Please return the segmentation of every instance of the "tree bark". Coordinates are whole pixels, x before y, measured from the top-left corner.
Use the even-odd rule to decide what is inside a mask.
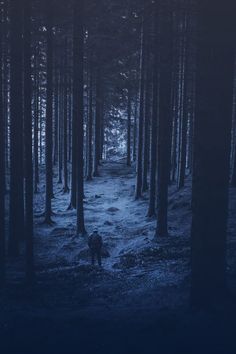
[[[5,279],[5,241],[6,243],[5,236],[5,179],[5,125],[4,110],[3,89],[2,91],[3,85],[3,69],[2,71],[3,65],[3,35],[2,37],[3,21],[1,17],[0,27],[1,25],[0,32],[0,65],[1,63],[0,70],[0,286],[4,285]]]
[[[131,166],[131,102],[131,90],[129,87],[128,91],[127,108],[127,162],[127,166]]]
[[[160,41],[160,85],[159,118],[158,141],[158,188],[157,192],[158,200],[157,226],[156,231],[156,236],[168,236],[168,190],[170,171],[171,145],[171,130],[172,119],[171,96],[172,70],[171,71],[172,55],[172,33],[171,10],[171,1],[162,0],[160,6],[160,24],[161,28]]]
[[[53,166],[52,155],[53,151],[52,146],[52,140],[53,136],[52,127],[53,102],[52,98],[53,92],[53,27],[52,23],[53,13],[53,0],[51,0],[52,3],[48,5],[46,17],[47,17],[47,47],[46,51],[47,55],[47,88],[46,111],[46,150],[45,154],[46,164],[46,187],[45,210],[45,223],[50,224],[52,223],[51,217],[52,213],[52,208],[51,204],[53,184]]]
[[[68,61],[67,56],[68,58],[67,47],[67,38],[65,41],[65,55],[64,76],[64,122],[63,126],[64,130],[63,139],[64,146],[63,151],[63,157],[64,163],[63,161],[64,175],[64,183],[63,190],[64,194],[69,192],[68,181]]]
[[[141,198],[142,194],[142,178],[143,156],[143,136],[144,114],[144,106],[145,84],[145,59],[146,37],[146,27],[143,20],[142,36],[141,41],[141,45],[140,68],[140,99],[139,114],[138,131],[138,135],[137,158],[137,168],[136,187],[135,198],[137,199]]]
[[[33,225],[33,167],[32,144],[32,116],[31,97],[32,93],[31,70],[31,7],[32,5],[30,0],[24,0],[24,122],[25,154],[25,225],[26,247],[26,277],[28,282],[32,282],[34,275],[34,263],[33,240],[33,232],[34,234]]]
[[[223,3],[219,2],[200,0],[198,12],[199,35],[198,40],[197,69],[196,114],[194,146],[193,189],[193,214],[191,239],[192,245],[192,269],[191,300],[193,305],[204,306],[218,300],[224,293],[226,289],[226,244],[230,163],[230,138],[232,114],[233,80],[234,57],[233,48],[235,42],[234,33],[235,35],[234,1],[229,0]]]
[[[155,31],[154,54],[154,65],[152,77],[153,77],[153,95],[152,108],[151,131],[151,153],[150,176],[150,184],[149,199],[149,203],[148,216],[151,217],[156,214],[156,193],[157,161],[157,144],[158,126],[159,104],[158,106],[159,98],[159,49],[160,49],[159,44],[159,38],[157,20],[158,22],[158,6],[156,3],[155,8]]]
[[[98,168],[100,163],[100,159],[101,153],[100,154],[101,142],[101,70],[99,60],[98,65],[96,69],[96,102],[95,123],[95,129],[94,150],[94,169],[93,174],[94,178],[99,176],[99,172]]]
[[[87,165],[87,181],[91,181],[92,179],[92,164],[93,160],[92,147],[93,127],[93,76],[92,69],[90,66],[89,83],[89,102],[88,121],[88,149],[87,156],[88,160]]]
[[[83,167],[83,145],[84,135],[83,124],[84,102],[84,71],[83,73],[84,65],[84,25],[83,21],[84,11],[84,0],[74,0],[74,21],[73,46],[74,50],[73,59],[73,77],[74,81],[73,94],[73,113],[75,118],[77,137],[76,141],[77,153],[76,171],[77,175],[76,177],[77,181],[76,195],[77,207],[77,234],[82,234],[82,235],[86,233],[84,222],[84,207],[83,203],[84,187],[84,183],[83,176],[84,178]]]
[[[23,51],[22,44],[22,19],[23,15],[22,10],[22,5],[20,1],[10,0],[10,21],[11,31],[10,36],[11,46],[10,50],[11,56],[11,71],[10,94],[11,121],[10,132],[10,204],[9,227],[9,255],[14,257],[19,255],[19,239],[24,238],[24,198],[23,175],[23,99],[22,95],[23,91],[22,78],[22,55]]]

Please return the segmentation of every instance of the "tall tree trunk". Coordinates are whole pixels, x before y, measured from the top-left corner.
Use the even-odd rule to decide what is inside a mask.
[[[151,217],[156,214],[156,194],[157,160],[157,144],[158,124],[158,120],[159,108],[158,104],[159,100],[159,69],[158,71],[159,65],[159,38],[157,20],[158,22],[158,6],[159,5],[155,4],[155,18],[156,16],[155,25],[154,60],[154,66],[152,75],[153,77],[153,88],[152,86],[153,92],[152,110],[151,125],[151,154],[150,177],[149,203],[148,216]]]
[[[3,93],[3,69],[2,71],[3,65],[3,37],[2,33],[3,25],[3,21],[1,17],[0,19],[1,20],[0,25],[0,66],[0,287],[4,283],[5,279],[5,220],[5,126]]]
[[[161,47],[160,54],[160,102],[159,100],[160,107],[159,118],[158,141],[158,188],[157,192],[158,200],[157,226],[156,233],[157,236],[168,236],[168,189],[170,172],[171,144],[171,129],[172,119],[171,96],[172,70],[171,71],[172,55],[172,43],[171,8],[171,1],[162,0],[160,8],[160,24],[161,28],[160,43]]]
[[[129,87],[128,92],[127,109],[127,166],[131,166],[131,102],[131,90]]]
[[[98,65],[96,69],[96,102],[95,123],[95,129],[94,150],[94,167],[93,176],[98,178],[99,174],[98,167],[100,163],[100,158],[101,138],[101,70],[99,61],[98,60]]]
[[[52,223],[51,217],[52,213],[51,199],[52,199],[53,174],[52,153],[52,140],[53,136],[52,127],[53,103],[53,41],[53,27],[52,23],[53,13],[53,0],[51,0],[51,4],[48,4],[47,22],[47,47],[46,51],[47,57],[47,90],[46,113],[46,166],[46,189],[45,212],[45,223],[50,224]]]
[[[187,36],[188,30],[186,18],[186,14],[185,13],[182,20],[183,22],[183,39],[182,62],[182,73],[181,77],[182,83],[182,96],[181,119],[181,129],[179,133],[180,134],[179,155],[179,160],[178,189],[184,188],[185,183],[186,166],[187,150],[187,130],[189,107],[189,71],[188,73],[189,65],[189,58],[190,58],[188,49]]]
[[[24,127],[25,149],[25,224],[26,246],[26,277],[29,282],[33,281],[34,271],[33,240],[33,172],[32,139],[32,125],[31,88],[32,85],[31,80],[31,7],[32,5],[30,0],[24,0]]]
[[[100,147],[99,152],[100,150],[100,158],[99,163],[101,166],[101,162],[103,158],[104,146],[104,90],[103,92],[104,88],[102,83],[101,85],[101,93],[100,100],[101,98],[100,109]]]
[[[93,160],[92,147],[93,127],[93,76],[92,69],[90,66],[89,83],[89,102],[88,121],[88,149],[87,156],[88,160],[87,165],[87,181],[91,181],[92,179],[92,172],[93,164],[92,166]]]
[[[142,195],[142,177],[143,155],[143,136],[144,114],[144,106],[145,84],[145,61],[146,35],[145,20],[143,20],[142,37],[141,45],[140,68],[140,98],[139,115],[138,132],[138,136],[137,159],[137,168],[136,187],[136,191],[135,195],[136,199],[139,199]]]
[[[149,65],[151,64],[150,61],[150,56],[149,49],[148,47],[147,54],[147,62],[146,75],[145,82],[146,80],[145,91],[145,104],[144,125],[144,132],[143,151],[143,155],[142,186],[142,192],[146,192],[148,189],[148,171],[149,166],[150,144],[150,123],[151,117],[150,119],[151,111],[150,107],[151,99],[151,78],[152,74]]]
[[[53,165],[56,166],[58,162],[58,129],[59,121],[58,117],[59,113],[59,79],[58,70],[55,70],[54,76],[55,78],[55,83],[54,102],[54,141],[53,160]]]
[[[236,188],[236,51],[235,53],[235,58],[234,75],[234,79],[233,98],[233,105],[232,124],[232,142],[231,146],[232,164],[231,186]]]
[[[64,174],[64,183],[63,190],[64,194],[69,192],[68,181],[68,143],[67,145],[68,139],[68,61],[67,56],[68,58],[67,47],[67,40],[66,38],[65,45],[65,53],[64,82],[64,122],[63,126],[64,130],[63,138],[64,145],[63,152],[64,164],[63,162]]]
[[[69,85],[68,102],[68,114],[69,118],[68,135],[68,159],[71,164],[72,160],[72,92],[71,94],[72,90],[71,79],[71,75],[70,73],[69,80]]]
[[[135,101],[135,106],[134,111],[135,109],[134,115],[133,132],[133,160],[135,163],[136,159],[137,141],[137,128],[138,112],[138,96],[137,94]]]
[[[234,14],[235,2],[230,0],[223,3],[221,2],[200,0],[198,12],[199,35],[198,42],[197,69],[196,114],[194,149],[193,190],[193,197],[192,244],[192,273],[191,296],[192,304],[202,306],[219,299],[226,289],[226,244],[230,163],[230,138],[232,114],[233,80],[234,55],[233,51],[235,42],[235,18]]]
[[[77,132],[76,130],[77,124],[76,122],[77,118],[74,111],[74,96],[72,99],[73,104],[72,111],[72,158],[71,183],[71,187],[70,204],[69,209],[76,209],[76,204],[77,206],[76,200],[77,180],[76,163],[77,165]],[[75,86],[74,79],[75,79],[73,76],[73,83],[72,81],[73,90],[74,92],[74,84]]]
[[[24,237],[24,215],[23,170],[23,100],[22,93],[23,89],[22,80],[22,55],[23,51],[22,44],[22,5],[20,1],[10,0],[10,21],[11,31],[10,35],[11,47],[11,71],[10,94],[11,115],[10,138],[11,145],[10,150],[10,205],[9,228],[9,254],[16,257],[19,253],[19,239]]]
[[[83,25],[84,17],[84,0],[74,0],[74,21],[73,46],[74,50],[73,59],[73,77],[74,81],[73,92],[73,113],[75,118],[77,137],[76,141],[77,153],[76,169],[77,179],[76,197],[77,205],[77,234],[85,234],[84,215],[84,207],[83,203],[84,185],[83,187],[84,182],[83,177],[84,177],[83,168],[83,147],[84,134],[83,125],[84,103],[84,71],[83,73],[84,65],[84,23]]]
[[[39,169],[38,144],[38,135],[39,115],[39,85],[38,64],[37,58],[38,54],[38,49],[35,49],[35,71],[34,75],[35,83],[34,91],[35,89],[34,96],[34,193],[38,193],[39,175]]]
[[[59,89],[58,94],[58,183],[61,184],[62,184],[62,177],[63,159],[63,118],[64,114],[63,103],[63,84],[62,73],[60,73]]]

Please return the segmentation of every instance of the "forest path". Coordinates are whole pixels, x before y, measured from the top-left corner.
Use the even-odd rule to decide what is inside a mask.
[[[171,236],[164,239],[154,240],[156,218],[147,218],[148,200],[148,193],[139,200],[135,200],[135,169],[126,165],[125,160],[105,161],[100,168],[100,176],[85,184],[85,222],[88,235],[97,227],[104,240],[103,270],[101,275],[98,268],[91,267],[90,253],[87,244],[87,236],[78,236],[75,229],[76,221],[76,210],[67,210],[69,203],[69,195],[62,194],[62,186],[58,184],[54,192],[53,208],[55,225],[49,227],[39,223],[36,227],[36,268],[40,277],[54,279],[64,277],[68,278],[75,277],[85,278],[81,286],[86,293],[89,289],[101,289],[97,301],[104,302],[104,297],[110,296],[112,302],[125,302],[130,306],[134,303],[133,298],[128,296],[124,298],[121,294],[131,294],[131,290],[137,294],[140,300],[140,294],[148,291],[148,296],[144,296],[142,301],[148,302],[150,297],[154,297],[160,286],[172,286],[184,280],[189,271],[188,263],[190,252],[189,246],[190,210],[190,203],[189,182],[181,193],[176,193],[176,186],[170,189],[170,209],[169,216]],[[42,211],[44,197],[42,185],[42,192],[38,196],[38,212]],[[94,273],[98,272],[97,279],[94,278]],[[109,285],[109,296],[107,289]]]
[[[100,168],[100,176],[85,184],[85,219],[86,229],[89,235],[96,227],[102,235],[105,245],[106,251],[108,251],[110,256],[103,261],[106,268],[113,269],[117,259],[121,252],[134,247],[133,243],[142,243],[145,236],[147,241],[153,237],[155,228],[155,220],[146,219],[147,203],[145,198],[139,201],[134,201],[135,179],[135,172],[133,167],[128,167],[124,160],[104,162]],[[60,265],[71,264],[72,261],[88,264],[90,261],[87,246],[87,237],[75,237],[76,212],[73,210],[66,211],[69,204],[69,195],[62,194],[61,189],[61,185],[57,185],[53,202],[53,210],[56,216],[52,218],[56,223],[51,227],[38,225],[37,229],[37,236],[40,268],[44,265],[51,267],[55,261],[55,256]],[[43,193],[40,193],[37,200],[38,212],[43,204]],[[47,242],[47,253],[42,253],[46,250],[41,243]],[[141,234],[142,238],[137,237]]]

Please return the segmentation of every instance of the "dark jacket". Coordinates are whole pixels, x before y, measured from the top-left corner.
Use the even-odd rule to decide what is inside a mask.
[[[88,245],[91,250],[99,250],[101,249],[103,244],[102,238],[98,233],[94,233],[90,235],[88,241]]]

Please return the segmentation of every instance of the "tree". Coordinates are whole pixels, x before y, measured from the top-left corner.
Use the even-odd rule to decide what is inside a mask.
[[[142,178],[142,192],[146,192],[148,189],[148,176],[150,149],[150,132],[151,110],[151,104],[152,82],[151,54],[150,31],[150,26],[147,25],[147,37],[148,37],[146,45],[146,51],[145,55],[146,57],[145,62],[146,60],[145,75],[145,83],[144,106],[144,121],[143,144],[143,157]]]
[[[88,143],[87,160],[88,158],[87,165],[87,181],[91,181],[92,179],[92,169],[93,157],[92,148],[93,128],[93,79],[92,64],[90,65],[89,80],[89,102],[88,121],[88,128],[87,126],[88,132]]]
[[[77,133],[76,142],[77,153],[76,170],[76,174],[77,184],[76,188],[77,216],[77,234],[85,234],[84,215],[84,211],[83,198],[84,194],[83,165],[83,148],[84,132],[83,127],[84,101],[84,71],[83,73],[84,65],[84,26],[83,22],[84,8],[84,0],[74,0],[74,21],[73,44],[74,51],[73,56],[73,113],[75,121],[75,129]]]
[[[137,136],[137,127],[138,105],[138,98],[137,96],[139,95],[136,95],[135,101],[134,106],[135,104],[134,110],[134,114],[133,131],[133,160],[135,163],[136,159],[136,152]]]
[[[94,167],[93,176],[98,178],[99,174],[98,167],[100,163],[101,151],[100,153],[101,145],[101,119],[102,121],[101,112],[101,107],[102,101],[101,92],[102,88],[101,81],[102,80],[101,75],[101,71],[100,62],[99,59],[97,64],[96,71],[96,103],[95,122],[95,126],[94,153]]]
[[[151,217],[156,214],[156,194],[157,160],[157,145],[158,123],[158,118],[159,108],[158,104],[159,96],[159,36],[158,32],[159,28],[157,23],[158,22],[158,5],[159,4],[155,3],[155,10],[154,12],[155,16],[154,31],[155,29],[154,54],[154,61],[155,65],[154,66],[152,75],[153,87],[152,86],[153,94],[152,106],[151,129],[151,153],[150,176],[150,182],[149,199],[149,203],[148,216]]]
[[[26,274],[28,281],[32,281],[34,274],[34,267],[33,244],[33,169],[32,146],[32,118],[31,95],[31,85],[32,87],[31,78],[31,7],[32,5],[30,0],[24,0],[24,128],[25,150],[25,225],[26,247]]]
[[[231,150],[232,160],[232,166],[231,185],[232,187],[236,187],[236,54],[235,56],[234,77],[234,82],[233,101],[233,112],[232,117],[233,115],[232,124],[232,146]]]
[[[142,195],[142,177],[143,155],[143,136],[144,114],[144,106],[145,84],[145,63],[146,35],[146,28],[145,19],[143,19],[142,32],[141,37],[141,45],[140,68],[140,100],[139,113],[138,132],[138,136],[137,159],[137,167],[136,190],[136,199],[139,199]]]
[[[22,79],[22,55],[23,51],[22,44],[22,5],[20,1],[10,0],[10,48],[11,62],[10,103],[11,120],[10,131],[10,204],[9,227],[9,245],[8,243],[9,254],[14,257],[19,255],[19,240],[24,237],[24,198],[23,175],[23,99],[22,94],[23,90]]]
[[[53,12],[53,0],[51,0],[51,4],[47,4],[47,12],[46,16],[47,26],[46,25],[47,31],[47,47],[46,51],[47,57],[47,82],[46,113],[46,157],[45,155],[46,163],[46,187],[45,210],[45,223],[52,224],[51,216],[52,214],[52,208],[51,203],[53,191],[53,174],[52,167],[53,169],[52,156],[52,126],[53,104],[53,50],[53,26],[52,22]],[[46,3],[45,6],[46,9]]]
[[[171,1],[164,0],[160,2],[160,24],[161,28],[160,37],[160,80],[159,103],[159,118],[158,141],[158,188],[157,192],[158,200],[157,226],[156,231],[157,236],[168,236],[168,189],[170,170],[171,140],[172,108],[171,110],[171,92],[172,72],[171,68],[172,48],[172,34],[171,11]]]
[[[188,30],[188,20],[186,14],[185,8],[181,17],[181,24],[182,30],[181,37],[181,52],[180,57],[181,67],[180,78],[181,82],[180,87],[180,106],[179,129],[179,134],[178,169],[178,188],[180,189],[184,187],[185,181],[187,149],[187,135],[188,113],[188,96],[189,88],[188,73],[188,69],[190,69],[189,61],[190,57],[188,51],[188,40],[187,36]]]
[[[191,299],[193,305],[206,305],[220,297],[226,289],[226,244],[227,222],[229,177],[230,167],[230,138],[232,114],[233,80],[234,56],[233,52],[235,28],[234,10],[235,6],[234,1],[230,0],[223,3],[212,0],[206,1],[199,1],[198,17],[199,31],[197,61],[196,116],[195,125],[193,178],[193,214],[191,238],[192,242],[192,272]]]
[[[2,57],[3,41],[2,31],[3,25],[3,20],[1,16],[0,23],[1,28],[0,35],[0,65],[1,63],[0,70],[0,287],[4,283],[5,279],[5,221],[5,122],[4,118],[3,99],[3,70],[2,72],[3,64],[3,55]]]
[[[63,127],[64,125],[64,132],[63,136],[64,140],[63,156],[64,164],[63,162],[64,172],[64,185],[63,190],[64,194],[69,192],[68,181],[68,53],[68,49],[67,38],[65,41],[65,54],[64,75],[64,122]]]
[[[129,87],[128,91],[127,108],[127,166],[131,166],[131,111],[132,107],[131,94],[131,90]]]
[[[34,91],[34,193],[38,193],[39,175],[39,169],[38,142],[38,136],[39,116],[39,88],[38,59],[38,48],[36,48],[35,51],[35,58],[34,62],[35,68],[34,78],[35,82]]]

